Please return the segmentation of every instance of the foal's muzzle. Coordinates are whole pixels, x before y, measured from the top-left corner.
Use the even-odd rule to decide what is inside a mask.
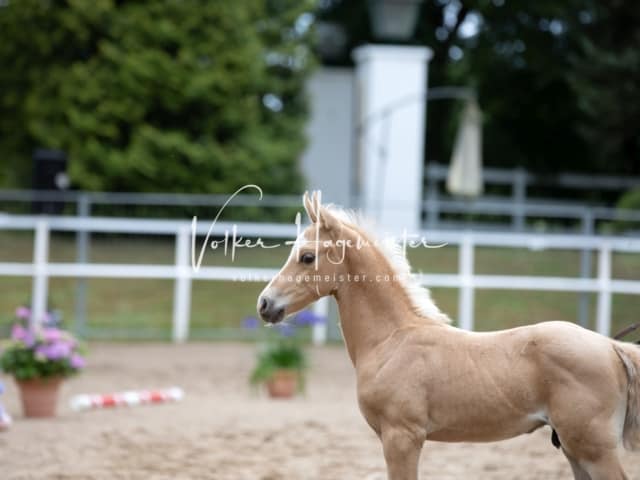
[[[259,296],[257,308],[259,314],[263,321],[273,324],[280,322],[284,318],[285,312],[285,308],[282,306],[277,306],[275,301],[267,296],[265,295]]]

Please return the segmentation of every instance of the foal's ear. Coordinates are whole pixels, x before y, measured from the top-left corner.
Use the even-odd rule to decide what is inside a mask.
[[[337,232],[340,227],[340,221],[328,208],[324,207],[320,207],[319,214],[319,220],[321,228],[332,231]]]
[[[304,192],[303,199],[303,204],[306,211],[312,223],[316,223],[318,219],[318,215],[315,209],[314,204],[307,191]]]

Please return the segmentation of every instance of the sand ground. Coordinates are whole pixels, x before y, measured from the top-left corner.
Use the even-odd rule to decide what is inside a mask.
[[[383,457],[379,442],[360,415],[356,403],[354,374],[345,351],[339,347],[311,349],[312,368],[309,375],[307,395],[291,401],[275,401],[251,390],[246,381],[254,360],[254,345],[209,343],[177,346],[162,344],[96,344],[91,346],[90,367],[84,374],[63,384],[58,418],[49,420],[24,420],[21,415],[16,389],[12,379],[3,378],[8,391],[1,399],[16,421],[10,431],[0,434],[0,478],[4,480],[33,479],[121,479],[308,480],[360,479],[385,480]],[[426,443],[421,462],[421,478],[439,479],[540,480],[573,478],[562,454],[550,445],[550,430],[542,429],[532,434],[494,444],[454,444]],[[169,386],[180,385],[187,394],[181,403],[75,413],[68,408],[68,399],[74,394]],[[640,454],[625,453],[623,459],[631,478],[640,478]]]

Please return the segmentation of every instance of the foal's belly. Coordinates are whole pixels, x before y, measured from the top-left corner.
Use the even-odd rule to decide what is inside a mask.
[[[493,421],[486,419],[483,422],[471,423],[467,426],[461,425],[437,427],[426,436],[428,440],[444,442],[490,442],[502,440],[514,437],[523,434],[532,432],[545,425],[544,421],[534,415],[528,415],[520,418],[504,419]]]

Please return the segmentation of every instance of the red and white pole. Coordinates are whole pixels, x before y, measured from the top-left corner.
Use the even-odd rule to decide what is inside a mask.
[[[108,394],[85,394],[77,395],[71,398],[70,403],[71,408],[76,411],[94,409],[111,408],[121,406],[132,406],[180,401],[184,397],[184,393],[182,389],[178,387],[171,387],[171,388],[156,390],[147,390],[127,391]]]

